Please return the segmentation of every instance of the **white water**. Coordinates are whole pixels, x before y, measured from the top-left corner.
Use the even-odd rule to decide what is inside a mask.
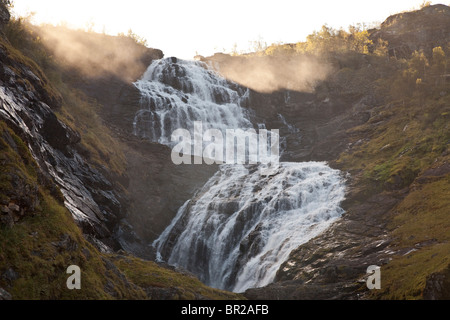
[[[259,170],[242,166],[222,166],[219,172],[199,191],[197,195],[183,206],[174,220],[155,243],[160,252],[165,252],[167,246],[171,246],[170,255],[166,257],[169,264],[181,266],[199,275],[200,279],[211,286],[241,292],[248,288],[264,286],[272,282],[281,264],[286,261],[291,251],[328,228],[343,212],[339,205],[345,194],[344,181],[337,170],[333,170],[323,163],[313,162],[309,163],[281,163],[277,173],[271,176],[261,176]],[[174,242],[172,237],[181,230],[181,232]]]
[[[203,121],[204,130],[211,129],[220,129],[223,133],[227,129],[239,128],[243,130],[254,127],[249,119],[249,111],[241,107],[248,97],[247,90],[240,89],[237,85],[233,88],[231,84],[211,70],[204,63],[177,59],[175,63],[172,58],[154,61],[144,75],[142,79],[135,83],[136,87],[141,91],[142,97],[141,105],[144,107],[137,113],[134,120],[134,134],[167,145],[172,145],[171,136],[174,130],[179,128],[191,130],[195,121]]]
[[[160,257],[170,263],[184,268],[194,273],[209,286],[240,292],[252,287],[260,287],[272,282],[281,264],[286,261],[291,251],[327,229],[343,212],[340,206],[345,194],[344,180],[339,171],[331,169],[324,163],[311,162],[307,163],[283,163],[274,171],[262,170],[264,165],[222,165],[219,170],[195,196],[181,207],[172,222],[154,243]],[[169,59],[155,61],[136,85],[142,92],[142,108],[136,115],[134,124],[135,134],[171,146],[170,138],[173,130],[180,128],[192,129],[194,121],[202,121],[205,127],[221,130],[230,129],[262,128],[265,124],[251,123],[249,111],[241,106],[248,98],[248,92],[225,80],[201,63]]]

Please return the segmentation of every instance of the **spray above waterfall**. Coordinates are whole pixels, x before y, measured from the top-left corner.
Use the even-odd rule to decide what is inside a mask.
[[[160,257],[171,264],[182,267],[194,273],[205,283],[214,287],[240,292],[252,287],[264,286],[273,281],[281,264],[287,260],[291,251],[327,229],[344,212],[339,206],[345,195],[345,180],[338,170],[331,169],[324,163],[279,163],[269,171],[268,165],[261,161],[238,161],[220,165],[218,172],[181,207],[172,222],[154,243]],[[256,133],[256,129],[266,129],[265,124],[254,120],[253,112],[248,108],[249,90],[226,80],[202,62],[186,61],[173,58],[154,61],[141,80],[134,85],[141,91],[141,108],[136,114],[134,121],[134,131],[136,135],[171,147],[182,146],[172,135],[179,130],[189,133],[189,138],[200,139],[196,149],[195,143],[186,145],[186,149],[198,156],[204,155],[204,141],[198,136],[209,130],[217,133],[225,133],[230,130],[241,130],[237,135],[237,140],[246,134],[243,144],[250,150],[259,144],[259,139],[252,139],[252,132]],[[278,132],[271,132],[269,141],[278,141]],[[281,117],[289,132],[296,131]],[[244,159],[252,160],[252,152],[247,152]],[[218,139],[209,139],[208,143],[217,143]],[[202,130],[194,128],[202,123]]]

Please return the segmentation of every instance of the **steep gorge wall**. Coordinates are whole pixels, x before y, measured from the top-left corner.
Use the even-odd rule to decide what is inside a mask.
[[[409,58],[413,51],[422,49],[431,61],[431,49],[437,46],[445,48],[448,43],[448,7],[438,5],[388,18],[379,30],[371,30],[371,36],[375,41],[380,37],[388,41],[389,58],[352,53],[334,54],[326,58],[334,66],[330,76],[316,86],[313,92],[279,90],[269,94],[252,91],[249,104],[261,118],[268,119],[268,128],[276,128],[284,126],[278,114],[299,130],[284,133],[287,137],[287,150],[282,159],[294,161],[328,161],[332,167],[349,172],[348,191],[343,207],[347,213],[326,232],[293,251],[290,258],[281,266],[274,283],[264,288],[247,290],[246,297],[253,299],[305,299],[414,298],[445,298],[449,256],[442,251],[448,241],[444,231],[448,223],[441,215],[448,210],[448,202],[443,194],[448,190],[449,133],[447,113],[449,88],[442,83],[438,89],[431,87],[425,98],[417,99],[415,93],[399,101],[392,97],[390,87],[381,87],[382,82],[389,83],[405,65],[398,57]],[[382,266],[385,284],[380,292],[369,292],[365,286],[366,268],[370,265]],[[202,59],[221,70],[220,66],[238,58],[221,54]],[[413,280],[408,279],[414,273]],[[423,191],[423,196],[416,198]]]

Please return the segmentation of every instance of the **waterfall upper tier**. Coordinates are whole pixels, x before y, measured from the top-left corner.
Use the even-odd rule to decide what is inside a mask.
[[[248,98],[248,90],[228,81],[209,68],[205,63],[197,61],[187,61],[174,58],[169,58],[154,61],[141,79],[134,84],[142,92],[141,109],[137,112],[134,122],[134,130],[136,135],[162,144],[171,145],[171,134],[176,128],[191,129],[195,121],[203,121],[206,130],[212,128],[222,130],[233,128],[254,128],[250,118],[250,111],[242,107]]]

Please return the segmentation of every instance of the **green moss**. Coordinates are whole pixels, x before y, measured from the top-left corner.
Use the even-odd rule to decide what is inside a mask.
[[[182,292],[178,296],[179,299],[187,300],[192,299],[200,295],[209,299],[228,299],[226,300],[244,299],[241,295],[228,292],[208,287],[203,284],[196,278],[192,276],[178,273],[172,270],[160,267],[156,263],[145,261],[129,256],[127,257],[116,257],[115,263],[133,282],[143,288],[153,287],[162,288],[175,288],[178,292]]]
[[[417,185],[413,191],[396,207],[394,216],[389,224],[390,232],[394,238],[396,247],[407,252],[402,255],[395,255],[392,261],[382,269],[382,291],[372,293],[373,298],[390,299],[421,299],[427,277],[431,274],[445,270],[450,263],[450,222],[448,218],[448,208],[450,208],[450,174],[443,178],[423,185]]]

